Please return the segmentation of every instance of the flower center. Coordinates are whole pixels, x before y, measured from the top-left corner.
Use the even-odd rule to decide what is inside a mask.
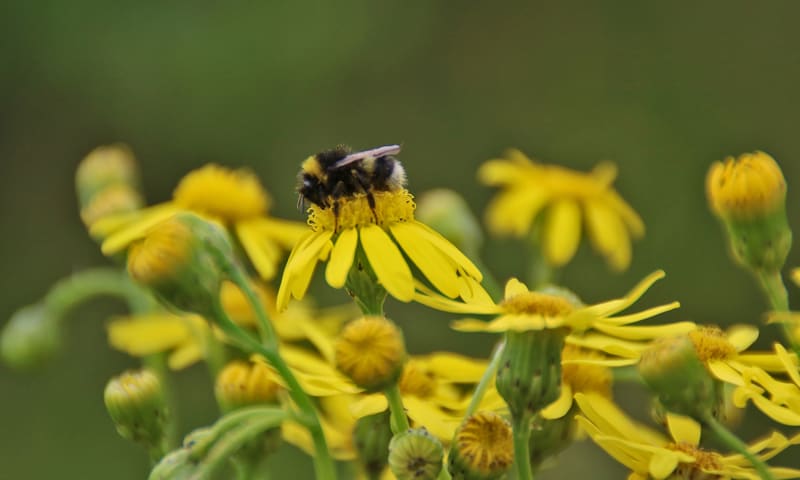
[[[186,175],[179,183],[173,194],[173,198],[176,204],[188,210],[212,216],[226,222],[234,222],[260,216],[266,212],[270,204],[270,198],[255,175],[247,170],[233,170],[214,164],[209,164]]]
[[[382,227],[386,227],[395,223],[410,221],[414,219],[415,204],[412,195],[405,189],[390,191],[377,191],[371,192],[375,202],[374,210],[370,207],[368,198],[366,194],[359,194],[349,197],[328,200],[335,205],[338,201],[338,207],[322,208],[317,205],[311,205],[308,211],[308,223],[316,231],[337,231],[376,224]],[[333,212],[338,208],[338,215]]]
[[[562,297],[535,292],[527,292],[518,294],[506,299],[501,302],[503,309],[506,313],[518,314],[539,315],[546,317],[555,317],[564,316],[570,313],[574,309],[568,300]]]
[[[665,447],[671,450],[685,453],[694,457],[695,461],[690,464],[680,464],[674,473],[674,478],[707,478],[704,476],[695,475],[699,472],[720,471],[723,466],[719,454],[701,449],[687,443],[671,443]]]
[[[425,369],[422,363],[417,360],[410,360],[405,364],[399,383],[399,388],[402,393],[416,396],[420,398],[427,398],[433,395],[436,385],[433,375]]]
[[[564,382],[572,387],[573,392],[596,392],[608,398],[611,397],[612,374],[609,368],[603,366],[580,363],[566,363],[562,365],[562,378]],[[562,360],[593,359],[602,359],[603,356],[593,351],[582,349],[578,347],[567,345],[562,352]]]
[[[469,463],[472,471],[486,474],[505,471],[513,461],[513,451],[512,430],[508,422],[498,415],[491,412],[479,412],[465,420],[457,433],[454,442],[458,449],[458,455]]]
[[[735,348],[727,339],[723,331],[716,327],[708,326],[706,327],[701,327],[689,333],[689,337],[693,344],[699,359],[704,363],[713,360],[720,360],[732,357],[737,353]]]

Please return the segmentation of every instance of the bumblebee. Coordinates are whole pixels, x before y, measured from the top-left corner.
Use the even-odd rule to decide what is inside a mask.
[[[406,184],[406,173],[400,162],[394,157],[402,148],[398,145],[388,145],[353,153],[349,147],[341,145],[333,149],[321,152],[307,158],[302,164],[298,179],[298,208],[302,207],[307,200],[323,209],[332,208],[334,216],[338,219],[339,207],[339,199],[364,193],[375,218],[375,200],[372,191],[392,191],[404,188]]]

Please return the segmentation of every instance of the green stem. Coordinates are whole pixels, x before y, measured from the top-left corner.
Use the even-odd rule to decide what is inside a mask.
[[[472,397],[464,416],[465,418],[474,414],[477,410],[496,373],[499,366],[501,357],[506,344],[504,339],[497,344],[494,350],[489,364],[483,374],[473,393]]]
[[[789,312],[788,294],[782,277],[779,271],[771,272],[760,270],[755,272],[758,282],[766,296],[771,309],[777,312]],[[780,322],[785,339],[792,347],[794,351],[800,355],[800,346],[793,337],[791,329],[791,325],[787,322]]]
[[[240,288],[255,311],[258,322],[259,330],[265,345],[270,348],[277,348],[279,343],[278,338],[271,323],[268,315],[260,299],[255,292],[243,271],[240,267],[234,264],[230,266],[228,273],[232,281]]]
[[[541,249],[541,243],[538,239],[539,228],[534,228],[530,240],[530,262],[528,276],[528,285],[531,290],[537,290],[551,283],[555,280],[556,272],[548,263]]]
[[[79,272],[61,280],[53,285],[45,297],[44,302],[50,314],[58,318],[63,318],[69,310],[84,302],[97,296],[106,295],[120,297],[126,301],[131,311],[135,313],[142,313],[152,310],[155,304],[149,294],[143,289],[134,283],[129,277],[119,270],[108,268],[95,268]]]
[[[210,328],[206,328],[204,332],[198,332],[198,336],[202,337],[205,344],[206,357],[205,359],[212,382],[216,382],[217,377],[224,367],[227,361],[224,345],[217,339],[214,329]]]
[[[513,419],[514,462],[516,467],[517,476],[517,480],[533,480],[533,475],[529,457],[529,447],[531,431],[530,415],[526,413],[519,418]]]
[[[397,383],[394,383],[384,391],[391,413],[391,418],[390,423],[392,431],[395,434],[409,430],[410,427],[402,401],[402,398]]]
[[[177,404],[174,385],[170,376],[166,363],[164,354],[155,354],[144,357],[143,364],[157,376],[162,386],[163,391],[168,413],[166,419],[165,432],[162,455],[176,448],[179,444],[176,411],[177,413]],[[160,455],[156,460],[160,460]]]
[[[243,444],[259,433],[276,425],[276,418],[270,417],[266,418],[255,419],[246,424],[242,424],[238,430],[233,431],[215,443],[209,450],[208,455],[199,463],[194,476],[191,478],[196,478],[200,479],[211,478],[212,474],[235,452],[242,447]]]
[[[214,303],[214,312],[219,325],[227,335],[244,349],[252,353],[257,353],[263,355],[286,383],[291,397],[300,411],[302,415],[299,419],[306,427],[311,435],[315,450],[314,461],[316,473],[319,480],[331,480],[336,478],[336,473],[332,458],[331,458],[316,410],[311,400],[302,388],[293,373],[280,356],[277,349],[264,346],[245,332],[230,319],[217,298]]]
[[[704,420],[704,425],[710,427],[720,441],[733,450],[744,456],[758,473],[762,480],[776,480],[766,464],[747,449],[747,445],[731,432],[721,423],[709,414]]]

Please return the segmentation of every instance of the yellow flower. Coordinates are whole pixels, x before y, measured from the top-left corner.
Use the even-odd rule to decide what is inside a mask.
[[[741,454],[723,455],[713,451],[705,450],[699,447],[701,426],[690,418],[671,414],[667,414],[667,424],[671,439],[631,420],[610,401],[601,395],[579,394],[575,397],[583,414],[576,417],[582,427],[596,443],[610,455],[632,471],[628,478],[632,480],[665,479],[675,472],[682,478],[699,478],[708,475],[716,475],[720,478],[758,480],[759,475]],[[800,443],[800,434],[789,439],[776,431],[768,437],[749,446],[748,450],[763,461],[770,459],[788,447]],[[776,478],[798,478],[800,470],[785,468],[769,468]]]
[[[449,443],[456,429],[461,422],[471,399],[472,388],[479,382],[488,365],[487,361],[467,357],[447,352],[438,352],[428,355],[411,357],[405,365],[398,383],[406,412],[414,425],[423,426],[432,434],[444,442]],[[388,410],[388,404],[385,396],[381,394],[371,394],[363,396],[351,406],[352,414],[359,418]],[[480,406],[482,410],[506,411],[505,405],[491,381],[491,385],[486,393]]]
[[[538,233],[545,258],[551,265],[560,266],[570,262],[580,244],[581,232],[584,227],[594,247],[605,257],[612,268],[622,270],[629,266],[631,258],[631,239],[644,235],[644,224],[638,215],[611,186],[616,176],[616,166],[603,162],[590,173],[577,172],[558,166],[535,163],[520,151],[511,149],[507,153],[507,158],[489,160],[478,171],[479,178],[484,184],[501,187],[501,191],[487,208],[486,219],[489,229],[496,234],[526,236],[540,225]]]
[[[456,433],[450,453],[449,466],[450,472],[453,478],[501,478],[511,467],[514,461],[513,434],[511,426],[507,420],[492,412],[479,412],[463,420]]]
[[[264,403],[278,403],[278,395],[281,390],[281,382],[277,374],[273,371],[263,362],[247,362],[236,360],[228,363],[217,376],[215,383],[215,394],[218,402],[228,408],[236,408]]]
[[[270,199],[255,175],[247,170],[233,170],[213,164],[209,164],[186,175],[180,182],[175,190],[171,201],[152,206],[135,212],[105,217],[93,224],[91,230],[93,235],[105,238],[101,248],[108,256],[124,249],[132,242],[143,237],[152,226],[180,212],[188,211],[223,224],[242,246],[258,272],[266,280],[274,276],[283,250],[291,248],[306,231],[306,227],[301,224],[268,216]]]
[[[504,332],[567,328],[573,333],[581,333],[591,329],[610,336],[624,339],[635,340],[645,337],[651,338],[685,332],[690,325],[682,323],[657,326],[632,326],[631,324],[680,307],[679,302],[673,302],[635,313],[618,316],[613,316],[633,305],[657,280],[665,276],[664,271],[656,271],[645,278],[624,297],[588,306],[575,306],[563,296],[531,291],[521,282],[516,279],[509,280],[506,285],[504,299],[500,303],[460,304],[436,295],[429,291],[418,295],[416,300],[433,308],[458,313],[493,314],[498,316],[490,322],[473,319],[455,321],[452,326],[457,330],[467,332]]]
[[[167,358],[170,369],[179,370],[185,368],[205,357],[205,337],[209,327],[207,323],[202,317],[195,315],[185,315],[181,316],[164,312],[115,318],[108,324],[108,335],[111,346],[132,356],[141,357],[163,352],[170,352]]]
[[[772,419],[783,424],[793,426],[800,426],[800,374],[798,374],[798,363],[797,356],[788,352],[781,344],[774,344],[775,354],[781,363],[783,369],[782,373],[786,375],[789,381],[782,381],[775,378],[763,368],[757,367],[740,368],[741,378],[733,394],[734,405],[740,408],[744,407],[748,400],[753,402],[756,407]]]
[[[489,298],[480,285],[482,274],[469,259],[441,235],[414,219],[415,204],[411,195],[406,189],[394,191],[374,191],[375,209],[371,209],[366,196],[362,194],[339,199],[338,218],[330,208],[323,209],[316,205],[310,206],[308,221],[312,230],[296,244],[286,265],[278,294],[278,308],[282,310],[287,306],[291,297],[301,299],[305,294],[318,261],[327,261],[325,276],[327,283],[336,289],[345,286],[349,272],[354,265],[371,269],[378,281],[389,294],[401,301],[408,302],[414,298],[415,288],[420,282],[413,277],[408,259],[436,289],[450,298],[460,297],[466,301]],[[365,259],[368,265],[360,265],[359,257]]]
[[[400,373],[406,358],[405,344],[402,333],[398,327],[387,318],[380,316],[365,316],[349,323],[340,334],[336,341],[335,348],[335,360],[337,368],[350,378],[355,384],[372,391],[383,390],[396,381]]]

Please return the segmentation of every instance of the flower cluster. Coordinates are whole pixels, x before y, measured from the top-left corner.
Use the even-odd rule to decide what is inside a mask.
[[[9,365],[23,367],[41,363],[55,355],[69,309],[96,295],[114,295],[126,301],[130,312],[108,320],[108,344],[140,361],[142,365],[108,381],[105,404],[118,434],[145,447],[153,463],[150,479],[227,478],[235,467],[240,478],[260,478],[284,441],[309,454],[318,480],[336,479],[341,461],[364,478],[430,479],[499,479],[509,475],[526,480],[563,450],[587,436],[630,471],[630,479],[728,478],[733,479],[800,478],[800,470],[768,465],[774,456],[800,442],[800,434],[781,430],[800,425],[800,314],[790,311],[782,273],[791,238],[785,205],[786,182],[776,161],[761,151],[713,164],[706,179],[709,205],[722,224],[733,259],[752,274],[766,295],[769,324],[781,326],[786,340],[767,351],[752,351],[762,326],[747,319],[727,328],[687,321],[660,322],[656,318],[680,308],[678,300],[634,308],[666,273],[657,269],[618,298],[590,303],[555,281],[557,270],[572,260],[584,236],[614,270],[625,270],[632,262],[632,240],[644,236],[644,222],[612,186],[618,170],[605,162],[588,174],[532,161],[517,149],[484,164],[477,173],[481,182],[500,189],[485,211],[489,233],[528,238],[530,278],[508,278],[501,292],[489,266],[479,258],[484,234],[466,203],[455,192],[439,191],[416,198],[408,190],[397,144],[358,152],[342,146],[310,156],[301,163],[298,191],[307,208],[306,223],[270,216],[271,197],[252,171],[207,164],[180,179],[170,201],[145,207],[136,162],[130,147],[115,145],[96,148],[79,164],[75,179],[82,221],[114,266],[79,272],[53,286],[40,302],[20,309],[1,332],[0,355]],[[482,332],[488,340],[484,353],[476,358],[442,348],[424,354],[408,342],[403,328],[426,328],[385,302],[387,298],[465,317],[451,319],[452,336]],[[198,362],[207,366],[221,415],[213,424],[190,431],[181,443],[171,379]],[[614,395],[614,383],[629,381],[649,391],[654,408],[650,427],[630,418]],[[735,422],[749,402],[777,424],[767,438],[748,444],[733,432]],[[311,287],[316,268],[322,264],[327,286],[345,291],[351,303],[319,307]],[[800,284],[800,269],[791,274]]]

